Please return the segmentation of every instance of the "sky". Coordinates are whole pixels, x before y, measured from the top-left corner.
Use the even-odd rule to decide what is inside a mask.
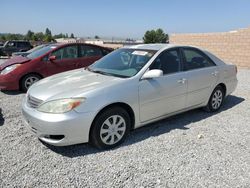
[[[29,29],[35,32],[45,31],[47,27],[52,31],[52,34],[65,33],[73,33],[78,37],[93,37],[97,35],[101,37],[115,37],[141,39],[147,30],[161,28],[167,33],[188,33],[211,32],[221,32],[234,30],[240,28],[250,27],[250,0],[0,0],[0,33],[20,33],[25,34]]]

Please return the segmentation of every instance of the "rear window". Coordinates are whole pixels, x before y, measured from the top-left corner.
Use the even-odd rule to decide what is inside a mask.
[[[81,45],[80,48],[80,57],[92,57],[101,56],[103,55],[100,49],[100,48],[93,46]]]
[[[188,49],[183,49],[184,59],[185,59],[184,66],[184,70],[189,70],[203,68],[213,66],[215,66],[215,64],[202,53],[197,50],[186,48]]]

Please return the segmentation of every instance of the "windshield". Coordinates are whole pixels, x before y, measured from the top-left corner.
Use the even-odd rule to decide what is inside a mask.
[[[31,53],[42,48],[46,46],[47,45],[41,45],[37,46],[27,51],[29,53]]]
[[[26,56],[30,59],[34,59],[41,56],[42,55],[43,55],[53,49],[57,47],[54,45],[49,45],[51,46],[46,46],[40,49],[34,51],[28,55]]]
[[[87,70],[103,74],[115,76],[120,77],[131,77],[137,74],[151,58],[155,53],[156,51],[151,50],[133,49],[129,49],[123,48],[118,50],[117,50],[107,55],[93,64],[87,68]]]
[[[3,46],[5,47],[5,45],[6,47],[9,41],[6,41]]]

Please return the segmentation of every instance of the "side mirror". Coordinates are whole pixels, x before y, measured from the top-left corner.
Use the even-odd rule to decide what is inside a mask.
[[[50,56],[49,59],[49,61],[53,61],[56,60],[56,56]]]
[[[150,79],[159,77],[163,75],[163,71],[159,69],[153,69],[148,71],[142,76],[141,80],[142,79]]]

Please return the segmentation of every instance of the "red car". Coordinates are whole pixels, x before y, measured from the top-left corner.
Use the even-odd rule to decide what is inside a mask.
[[[51,75],[70,70],[84,67],[88,66],[107,54],[112,51],[111,49],[89,44],[77,43],[71,43],[67,44],[52,44],[44,47],[30,54],[26,57],[18,56],[8,60],[2,64],[0,64],[0,90],[21,90],[25,92],[32,84],[45,77],[51,76]]]

